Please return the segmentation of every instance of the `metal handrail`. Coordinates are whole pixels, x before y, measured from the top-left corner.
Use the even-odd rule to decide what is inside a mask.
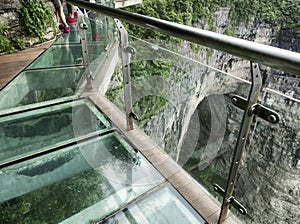
[[[80,0],[66,0],[71,4],[91,10],[109,16],[137,25],[154,30],[155,30],[205,46],[213,49],[222,51],[248,60],[262,64],[285,71],[300,75],[300,53],[290,51],[270,46],[233,37],[217,33],[196,28],[146,16],[130,12],[124,10],[116,9],[101,5]]]

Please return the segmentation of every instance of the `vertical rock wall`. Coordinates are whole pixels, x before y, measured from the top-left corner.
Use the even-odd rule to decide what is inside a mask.
[[[21,3],[17,0],[1,0],[0,3],[0,24],[3,25],[8,26],[12,29],[9,30],[9,36],[11,36],[17,38],[24,38],[31,44],[35,44],[40,42],[39,38],[29,37],[31,36],[26,36],[24,32],[24,28],[20,25],[20,16],[17,11],[22,7]],[[54,34],[53,29],[52,27],[49,27],[46,32],[45,37],[44,35],[45,40],[49,40],[54,38]],[[53,11],[54,11],[53,5],[52,4],[50,0],[43,0],[45,1],[47,6]]]

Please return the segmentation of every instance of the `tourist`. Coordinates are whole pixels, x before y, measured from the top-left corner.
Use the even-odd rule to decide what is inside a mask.
[[[74,14],[74,6],[68,3],[67,2],[67,6],[68,16],[66,20],[67,20],[67,22],[71,23],[75,23],[76,21]]]
[[[86,12],[86,10],[82,8],[78,8],[82,11],[83,14],[88,16],[89,18],[90,23],[92,32],[92,38],[94,41],[98,41],[99,37],[97,31],[96,20],[96,16],[95,12],[88,10]],[[91,3],[95,3],[95,0],[84,0],[89,2]]]
[[[65,14],[64,16],[63,8],[61,0],[52,0],[52,2],[54,5],[55,9],[55,13],[56,19],[59,25],[59,28],[64,30],[64,33],[68,33],[70,32],[70,28],[67,22],[66,21]]]

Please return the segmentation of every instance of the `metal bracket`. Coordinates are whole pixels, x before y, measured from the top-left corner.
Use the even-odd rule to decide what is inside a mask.
[[[262,105],[257,103],[252,106],[249,111],[248,110],[249,115],[255,115],[269,122],[274,124],[279,122],[281,118],[279,114],[273,110],[270,109]],[[243,110],[245,110],[247,107],[247,100],[244,98],[237,95],[236,95],[232,97],[232,103],[239,108]]]
[[[138,120],[139,120],[139,117],[133,112],[131,112],[130,115],[133,119]]]
[[[79,25],[80,29],[87,30],[88,28],[87,24],[85,22],[81,22]]]
[[[125,46],[123,50],[125,50],[123,51],[130,54],[134,54],[136,51],[136,49],[130,46]]]
[[[229,205],[230,204],[240,212],[240,214],[245,215],[247,214],[247,210],[246,209],[235,197],[231,196],[228,200]],[[216,184],[214,184],[214,189],[220,196],[224,197],[225,193],[225,190],[218,185]]]

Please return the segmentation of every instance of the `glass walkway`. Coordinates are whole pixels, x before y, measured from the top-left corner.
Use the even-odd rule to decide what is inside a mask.
[[[0,223],[78,223],[185,224],[220,223],[224,224],[247,223],[296,223],[300,220],[299,207],[300,130],[299,117],[300,102],[295,93],[299,89],[300,59],[299,54],[259,44],[160,20],[78,0],[68,0],[76,5],[89,8],[82,17],[79,10],[77,23],[71,24],[71,33],[58,36],[51,46],[0,90]],[[127,34],[121,22],[111,16],[157,31],[162,30],[171,35],[201,45],[202,50],[196,53],[188,43],[142,40]],[[268,67],[265,72],[277,69],[295,73],[293,81],[288,90],[282,90],[291,79],[269,76],[274,82],[267,83],[257,65]],[[223,62],[221,70],[207,65],[211,62]],[[193,56],[202,60],[191,59],[181,54]]]
[[[112,32],[108,30],[105,34],[97,27],[101,41],[93,40],[91,29],[87,30],[83,37],[79,30],[79,23],[71,25],[71,33],[61,35],[47,50],[28,66],[14,79],[3,88],[0,93],[0,105],[1,109],[0,122],[0,223],[139,223],[206,223],[203,219],[148,161],[138,150],[134,148],[102,111],[87,97],[82,97],[88,69],[91,73],[96,71],[98,65],[102,62],[107,50],[114,40],[109,36]],[[89,67],[85,66],[84,50],[81,42],[84,37],[87,43]],[[89,24],[93,24],[93,20],[85,18]]]

